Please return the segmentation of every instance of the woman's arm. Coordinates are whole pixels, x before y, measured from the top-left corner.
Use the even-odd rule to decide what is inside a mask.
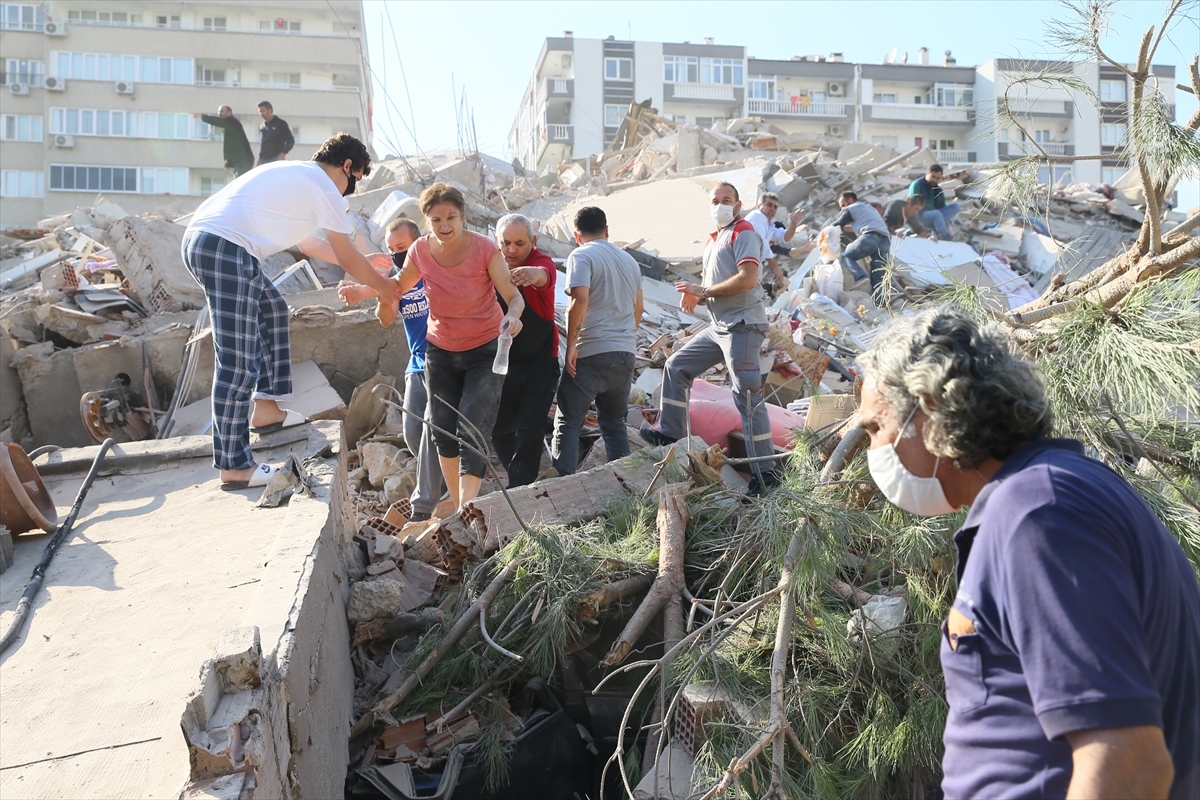
[[[514,336],[520,332],[521,328],[520,318],[524,311],[525,304],[520,291],[513,282],[507,265],[501,252],[497,250],[493,255],[488,266],[488,272],[494,286],[507,305],[508,310],[501,323],[500,333],[506,332]]]

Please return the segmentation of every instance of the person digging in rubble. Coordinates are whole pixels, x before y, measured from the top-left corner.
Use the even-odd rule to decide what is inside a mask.
[[[842,193],[839,202],[843,212],[829,224],[857,234],[857,238],[843,249],[840,258],[841,264],[860,282],[865,276],[857,260],[865,257],[870,259],[869,279],[872,297],[877,306],[885,307],[887,303],[887,288],[884,282],[886,266],[890,251],[890,235],[884,219],[873,206],[860,202],[855,192],[847,191]]]
[[[682,309],[690,314],[700,303],[707,307],[713,324],[690,339],[666,361],[662,392],[662,410],[655,426],[640,428],[641,437],[652,445],[666,445],[685,436],[685,416],[688,412],[687,400],[693,380],[718,362],[725,361],[731,379],[735,405],[740,413],[748,456],[765,459],[751,463],[753,476],[747,493],[753,497],[779,484],[780,478],[770,457],[774,453],[770,422],[763,394],[759,355],[768,325],[763,293],[757,282],[763,242],[750,223],[739,218],[741,204],[736,187],[722,182],[710,192],[710,214],[717,227],[704,248],[702,284],[680,280],[675,285]]]
[[[425,372],[427,327],[429,306],[423,281],[419,281],[415,287],[401,296],[399,308],[411,357],[405,371],[404,409],[403,432],[406,445],[416,457],[415,487],[410,499],[413,510],[410,521],[424,521],[430,519],[444,490],[441,472],[431,428],[423,423],[428,397]],[[385,244],[393,262],[387,276],[395,278],[404,263],[407,251],[421,234],[417,225],[409,219],[399,218],[390,222],[385,231]],[[339,295],[350,305],[375,296],[371,288],[361,284],[350,284],[339,288]]]
[[[779,199],[773,192],[762,193],[758,207],[744,217],[752,226],[762,241],[761,263],[765,262],[771,267],[773,279],[772,286],[782,287],[786,285],[786,280],[772,248],[773,244],[790,242],[797,231],[808,226],[797,226],[805,214],[803,210],[798,210],[788,216],[788,226],[783,229],[774,226],[774,218],[779,206]]]
[[[641,271],[633,257],[610,243],[605,211],[597,207],[583,207],[574,215],[575,238],[579,246],[568,255],[566,280],[568,297],[566,366],[558,387],[552,451],[554,466],[559,475],[575,474],[579,463],[579,440],[585,419],[594,401],[608,461],[630,454],[626,423],[629,394],[634,376],[636,336],[643,310]]]
[[[525,301],[525,310],[521,317],[522,335],[513,341],[492,439],[493,446],[508,475],[508,488],[526,485],[536,480],[545,446],[545,432],[548,415],[559,382],[558,333],[554,318],[556,268],[552,259],[536,249],[536,236],[529,218],[518,214],[507,214],[496,223],[497,241],[514,283],[520,289]]]
[[[904,198],[899,198],[891,201],[886,205],[883,215],[884,220],[890,233],[894,235],[907,228],[914,234],[928,236],[936,241],[936,237],[924,225],[920,219],[920,215],[924,208],[924,197],[920,195],[910,195]]]
[[[934,231],[938,238],[948,240],[954,235],[953,221],[960,211],[960,205],[956,202],[947,204],[943,189],[939,185],[943,179],[943,168],[936,163],[928,167],[925,177],[914,180],[910,186],[909,196],[918,195],[924,198],[924,209],[919,216],[923,224]]]
[[[261,259],[296,245],[310,255],[338,264],[384,297],[398,302],[398,292],[353,245],[344,196],[352,192],[357,180],[370,172],[370,156],[363,142],[342,132],[327,140],[309,161],[274,164],[248,172],[202,203],[193,216],[183,238],[182,253],[186,266],[204,288],[212,324],[215,349],[213,396],[214,465],[219,469],[222,489],[235,490],[266,485],[273,468],[255,463],[249,444],[249,432],[265,433],[305,422],[297,412],[280,408],[277,402],[292,397],[288,305],[260,268]],[[390,260],[384,253],[370,257],[385,266]]]
[[[1006,333],[995,324],[981,325],[945,305],[895,319],[858,363],[866,370],[859,421],[871,439],[868,462],[872,478],[889,501],[914,514],[932,516],[972,507],[953,539],[958,549],[957,593],[943,629],[941,653],[949,710],[944,737],[943,790],[946,797],[1042,797],[1200,798],[1200,587],[1182,548],[1138,492],[1108,466],[1086,455],[1081,441],[1053,438],[1053,415],[1042,384],[1029,363],[1017,356]]]
[[[499,336],[506,333],[515,337],[521,332],[524,300],[495,241],[465,229],[465,200],[460,190],[440,181],[421,192],[419,203],[430,234],[415,240],[393,285],[405,294],[423,280],[429,305],[426,359],[426,373],[430,407],[425,417],[432,425],[442,473],[456,511],[478,495],[486,465],[485,460],[505,377],[492,371]],[[398,298],[381,298],[377,314],[383,325],[390,326],[399,312]],[[460,447],[459,436],[484,454]],[[507,313],[501,309],[496,293],[507,303]]]
[[[232,170],[235,178],[247,172],[255,166],[254,154],[241,122],[233,114],[231,107],[227,105],[221,105],[216,116],[197,113],[193,116],[214,127],[224,129],[223,152],[225,167]]]

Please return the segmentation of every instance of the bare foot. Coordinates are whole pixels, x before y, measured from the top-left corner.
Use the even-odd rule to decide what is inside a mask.
[[[353,305],[364,300],[377,296],[375,291],[366,285],[358,284],[352,284],[339,288],[339,296],[349,305]]]
[[[247,481],[259,466],[254,465],[246,469],[240,470],[220,470],[220,480],[224,483],[242,481]]]

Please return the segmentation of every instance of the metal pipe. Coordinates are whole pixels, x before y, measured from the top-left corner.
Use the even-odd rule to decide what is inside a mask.
[[[29,613],[32,600],[43,582],[46,571],[57,549],[69,535],[90,487],[98,472],[105,456],[114,443],[113,438],[108,438],[103,443],[78,493],[73,506],[67,518],[58,528],[47,545],[40,560],[33,570],[32,579],[26,588],[17,606],[13,620],[0,642],[0,655],[6,650],[18,636]]]

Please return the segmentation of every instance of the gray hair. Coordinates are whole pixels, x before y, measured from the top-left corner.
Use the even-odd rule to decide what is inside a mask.
[[[894,320],[879,336],[872,348],[857,359],[859,364],[874,381],[897,422],[904,420],[917,405],[929,417],[924,426],[924,445],[929,453],[953,460],[961,469],[975,468],[989,456],[1003,461],[1024,444],[1051,435],[1054,419],[1044,388],[1030,363],[1018,355],[1008,334],[995,323],[979,323],[953,307],[940,304]]]
[[[515,213],[510,213],[501,217],[496,224],[495,229],[498,236],[510,226],[516,224],[524,225],[527,229],[531,239],[536,236],[531,220],[527,217],[523,215]]]

